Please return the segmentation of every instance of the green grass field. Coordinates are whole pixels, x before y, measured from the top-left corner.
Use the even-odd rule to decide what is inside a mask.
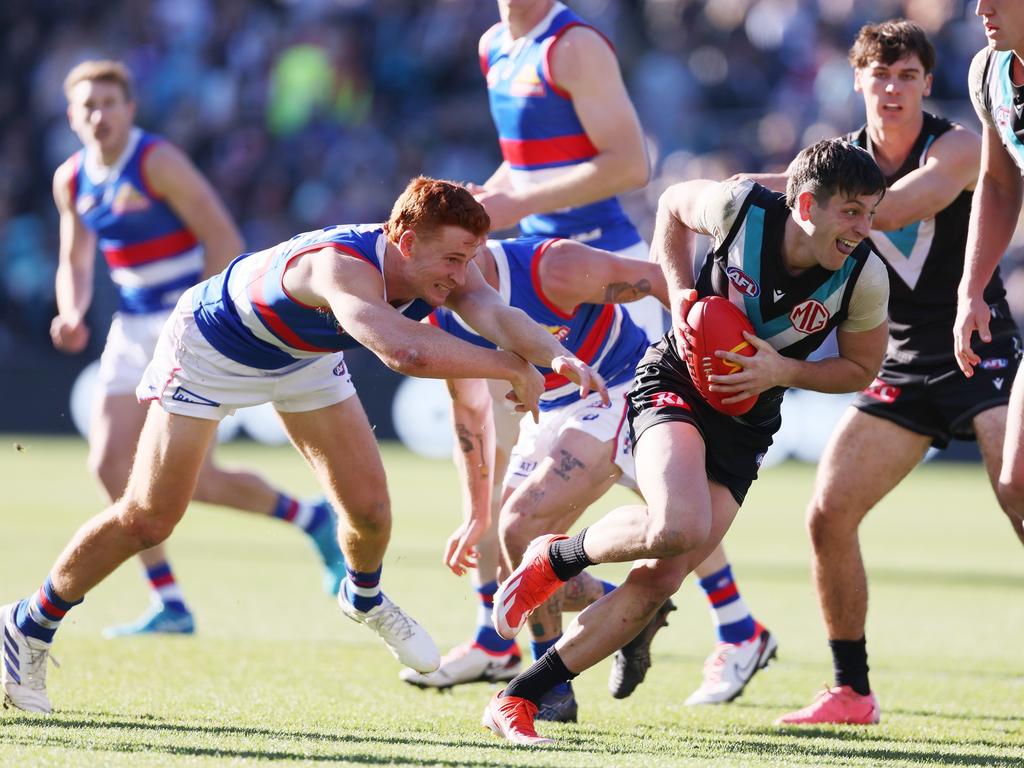
[[[54,648],[62,666],[48,672],[55,713],[50,718],[0,711],[0,766],[114,766],[253,765],[269,763],[471,766],[783,766],[1024,765],[1023,557],[977,466],[932,465],[921,468],[871,515],[862,532],[872,589],[868,633],[872,681],[882,703],[883,721],[879,727],[782,730],[771,725],[776,715],[805,704],[831,676],[831,662],[809,580],[809,546],[801,523],[814,467],[790,464],[763,473],[726,542],[744,595],[756,614],[780,639],[780,657],[733,706],[692,711],[681,704],[697,683],[714,637],[703,598],[689,582],[680,591],[670,627],[657,636],[652,673],[630,700],[614,701],[606,691],[607,662],[584,674],[576,683],[581,721],[577,726],[541,726],[560,743],[547,751],[509,747],[479,727],[480,712],[493,689],[480,683],[443,694],[413,690],[397,679],[398,666],[375,637],[346,619],[319,589],[319,572],[304,537],[280,523],[198,506],[190,511],[170,542],[178,578],[198,615],[200,633],[193,638],[102,640],[102,627],[134,617],[145,606],[146,594],[135,563],[126,565],[70,614]],[[98,493],[86,475],[82,442],[6,435],[0,443],[0,475],[4,482],[0,519],[0,601],[15,599],[37,588],[56,554],[79,523],[100,508]],[[398,447],[384,448],[397,524],[383,574],[386,592],[429,628],[443,650],[469,636],[476,611],[467,583],[440,566],[441,546],[460,515],[453,471],[448,464],[417,459]],[[221,448],[221,461],[258,467],[282,486],[313,494],[313,481],[294,450],[239,443]],[[590,520],[628,496],[617,491],[586,516]],[[595,572],[614,580],[624,569],[601,567]]]

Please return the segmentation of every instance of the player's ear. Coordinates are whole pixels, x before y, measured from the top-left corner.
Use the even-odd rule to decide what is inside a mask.
[[[853,73],[853,84],[855,92],[862,92],[863,90],[861,83],[861,68],[854,68]]]
[[[797,200],[797,210],[801,221],[809,221],[812,209],[816,202],[812,191],[805,190],[798,195]]]
[[[933,83],[933,73],[929,73],[924,76],[924,87],[923,96],[926,97],[930,96],[931,91]]]
[[[416,233],[411,229],[403,230],[397,241],[397,245],[403,257],[407,259],[411,258],[413,246],[416,241]]]

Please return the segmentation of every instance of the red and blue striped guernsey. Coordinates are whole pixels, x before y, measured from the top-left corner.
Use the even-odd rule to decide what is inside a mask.
[[[488,241],[487,245],[496,262],[499,278],[498,291],[505,303],[522,310],[533,320],[551,332],[564,347],[600,373],[609,387],[632,380],[637,365],[648,345],[646,334],[636,325],[620,305],[581,304],[568,314],[556,307],[544,293],[539,282],[539,266],[547,250],[557,239],[537,237],[525,237],[516,239]],[[550,410],[579,400],[578,387],[566,378],[546,368],[538,368],[545,376],[545,392],[538,403],[541,410]],[[459,316],[444,308],[439,308],[430,315],[430,323],[458,337],[480,346],[493,348],[493,344],[476,334]]]
[[[95,233],[120,297],[120,311],[130,315],[169,310],[185,290],[197,282],[202,272],[205,254],[198,240],[166,202],[150,188],[142,171],[146,155],[162,142],[161,138],[133,128],[124,152],[113,166],[102,166],[93,152],[83,148],[68,160],[73,166],[71,185],[72,202],[84,225]]]
[[[233,361],[258,369],[277,370],[307,359],[360,346],[356,340],[343,331],[328,307],[309,306],[292,298],[283,287],[284,273],[290,263],[303,254],[330,248],[365,261],[382,274],[387,239],[379,225],[339,225],[300,234],[265,251],[243,254],[232,261],[225,271],[198,285],[193,293],[193,314],[203,337],[218,351]],[[413,321],[426,317],[434,308],[428,303],[418,299],[395,308]]]
[[[497,23],[481,36],[479,50],[481,67],[487,81],[490,109],[498,134],[502,154],[510,169],[512,183],[518,189],[525,189],[563,173],[565,168],[589,160],[597,154],[576,113],[569,94],[557,86],[551,77],[550,58],[552,47],[567,30],[576,26],[590,26],[562,3],[556,3],[548,15],[523,37],[513,40],[505,24]],[[581,206],[524,218],[520,223],[522,234],[568,237],[611,251],[620,251],[642,240],[615,197]]]

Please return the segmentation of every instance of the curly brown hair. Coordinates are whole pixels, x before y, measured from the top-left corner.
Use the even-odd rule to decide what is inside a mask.
[[[848,59],[852,67],[859,69],[867,66],[874,60],[887,65],[915,53],[920,60],[926,74],[933,71],[936,61],[936,52],[922,27],[915,23],[904,19],[893,19],[887,21],[863,26],[849,52]]]
[[[411,230],[422,236],[445,225],[459,227],[478,237],[484,237],[490,229],[490,220],[486,211],[463,186],[452,182],[420,176],[412,180],[395,202],[390,217],[384,225],[384,231],[390,241],[396,243],[404,231]]]

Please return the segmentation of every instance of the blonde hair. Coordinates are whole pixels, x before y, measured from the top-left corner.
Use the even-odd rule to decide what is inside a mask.
[[[132,76],[126,65],[119,61],[113,60],[88,60],[80,63],[70,70],[64,81],[63,88],[66,97],[70,100],[72,90],[79,82],[88,81],[108,82],[120,86],[124,94],[126,101],[133,101],[133,83]]]

